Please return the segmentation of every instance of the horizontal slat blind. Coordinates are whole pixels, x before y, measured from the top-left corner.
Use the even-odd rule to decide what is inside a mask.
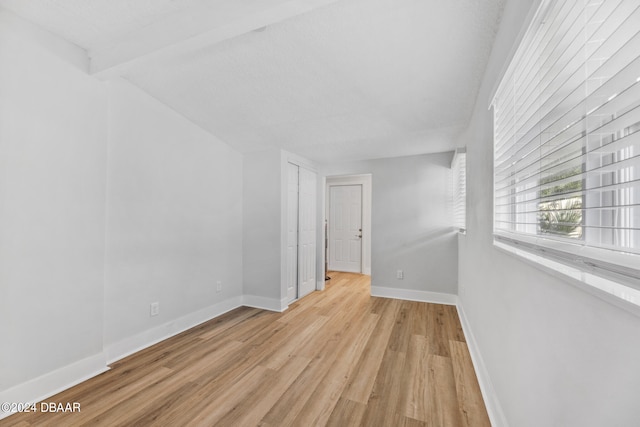
[[[640,255],[640,3],[636,0],[578,0],[564,1],[548,0],[543,2],[496,93],[494,100],[494,232],[516,240],[521,235]]]
[[[454,207],[453,218],[455,227],[462,231],[466,230],[466,153],[464,149],[458,149],[455,154],[452,163],[453,187]]]

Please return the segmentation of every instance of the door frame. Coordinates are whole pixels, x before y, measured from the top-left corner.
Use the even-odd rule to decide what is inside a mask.
[[[333,186],[356,185],[362,185],[362,226],[363,232],[361,254],[361,272],[367,275],[371,275],[371,233],[372,187],[372,174],[363,174],[359,175],[327,176],[325,186],[325,207],[323,225],[328,222],[330,215],[330,188]],[[323,236],[323,250],[328,243],[327,238]]]
[[[317,192],[318,177],[316,172],[306,168],[299,166],[298,185],[298,263],[297,298],[299,299],[316,290],[317,284],[317,246],[318,242],[317,235]],[[305,235],[309,242],[307,245],[307,254],[311,254],[311,257],[304,258],[305,251],[301,253],[301,249],[304,245]],[[303,280],[303,273],[311,271],[310,278],[306,281]],[[310,224],[310,229],[305,231],[303,227],[305,223]],[[309,262],[306,269],[304,267],[305,259]],[[303,191],[303,185],[307,185],[307,192]],[[306,175],[311,179],[305,180],[303,175]],[[303,221],[305,214],[307,220]],[[308,201],[306,205],[302,202]],[[309,210],[304,209],[311,207]]]
[[[300,244],[300,193],[299,189],[300,185],[300,166],[288,161],[287,166],[287,225],[286,229],[287,235],[286,245],[287,249],[286,254],[286,302],[289,304],[300,298],[300,277],[299,264],[300,256],[299,252]],[[293,215],[292,209],[291,188],[292,167],[295,168],[295,214]],[[295,255],[292,260],[290,250],[290,245],[291,241],[290,230],[293,224],[295,227]],[[293,291],[293,299],[289,292],[291,281],[291,267],[295,267]],[[291,223],[294,219],[295,224]]]

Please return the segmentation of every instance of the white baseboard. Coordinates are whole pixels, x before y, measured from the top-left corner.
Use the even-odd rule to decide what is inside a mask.
[[[104,353],[100,353],[66,366],[8,389],[0,392],[0,402],[27,403],[35,404],[48,398],[62,391],[109,370]],[[4,412],[0,411],[0,420],[12,414],[11,412]]]
[[[491,423],[492,427],[508,427],[507,421],[492,383],[489,374],[478,347],[476,341],[461,303],[459,302],[457,305],[459,316],[472,360],[484,401]]]
[[[458,301],[458,296],[454,294],[441,293],[437,292],[393,288],[376,286],[371,286],[371,296],[389,298],[423,302],[451,305],[456,305]]]
[[[243,305],[243,298],[239,296],[221,302],[173,320],[161,325],[124,339],[104,347],[108,365],[112,363],[141,350],[173,336]]]
[[[242,305],[249,307],[257,308],[272,311],[279,312],[283,312],[288,306],[286,300],[276,300],[278,299],[251,295],[244,295],[242,298]]]

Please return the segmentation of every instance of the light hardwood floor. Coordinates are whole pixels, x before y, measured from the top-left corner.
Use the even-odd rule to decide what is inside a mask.
[[[326,426],[486,426],[490,425],[455,307],[442,305],[369,297],[369,276],[333,272],[324,292],[316,292],[291,305],[283,314],[249,308],[239,308],[115,363],[111,370],[48,399],[57,403],[80,402],[82,412],[65,414],[36,413],[15,415],[0,421],[0,425],[19,426],[146,426]]]

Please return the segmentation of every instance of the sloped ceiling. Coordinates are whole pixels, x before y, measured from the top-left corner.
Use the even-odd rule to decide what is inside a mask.
[[[142,61],[129,61],[133,56],[127,57],[117,73],[240,151],[254,150],[269,146],[280,147],[319,162],[387,157],[447,151],[455,148],[455,137],[467,126],[490,53],[504,0],[346,0],[315,2],[312,8],[298,9],[288,15],[270,13],[255,1],[218,0],[206,2],[206,11],[217,18],[197,21],[191,27],[214,24],[229,29],[243,17],[260,16],[243,26],[238,23],[236,32],[225,30],[224,36],[201,38],[199,43],[167,43],[172,48],[159,55],[157,47]],[[1,5],[87,49],[96,59],[104,49],[130,49],[131,45],[140,45],[140,35],[152,31],[154,25],[182,35],[184,40],[194,40],[194,31],[184,33],[190,12],[203,15],[204,4],[197,0],[0,0]],[[270,7],[291,10],[292,1],[270,0]],[[260,15],[252,15],[251,6],[262,7]],[[197,33],[202,34],[211,28],[201,28]]]

